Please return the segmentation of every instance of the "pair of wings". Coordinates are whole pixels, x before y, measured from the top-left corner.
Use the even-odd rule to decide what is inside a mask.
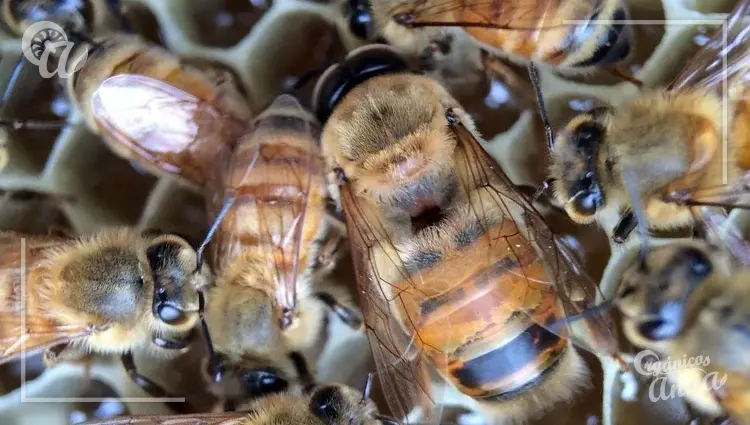
[[[33,278],[34,270],[43,256],[44,251],[62,246],[67,241],[62,238],[25,237],[15,232],[1,232],[0,237],[0,293],[3,302],[0,308],[0,364],[15,360],[23,356],[31,355],[78,337],[89,335],[91,331],[85,323],[75,326],[64,326],[39,310],[38,281]]]
[[[214,216],[214,226],[220,226],[215,235],[211,256],[215,267],[221,272],[251,244],[262,250],[275,280],[276,300],[283,311],[293,313],[296,309],[296,279],[308,267],[301,257],[311,249],[304,244],[303,233],[308,202],[310,198],[313,180],[323,181],[324,177],[318,149],[319,131],[311,122],[297,118],[309,115],[295,97],[281,94],[254,122],[252,132],[241,139],[232,151],[225,151],[208,186],[209,214]],[[291,145],[289,132],[296,135],[296,140],[306,143],[304,147]],[[230,208],[238,208],[237,213],[229,214]],[[247,241],[252,236],[260,239]]]
[[[346,219],[359,287],[360,304],[364,314],[367,332],[385,394],[393,414],[407,423],[439,423],[441,397],[431,385],[430,376],[434,371],[420,351],[425,345],[426,335],[420,334],[418,322],[424,321],[425,315],[402,313],[415,293],[438,295],[430,284],[435,275],[427,276],[430,266],[416,271],[410,264],[415,252],[408,247],[409,237],[397,241],[391,225],[375,211],[371,202],[356,194],[344,178],[340,185],[342,205]],[[460,123],[448,126],[457,144],[453,159],[453,165],[459,178],[459,189],[467,195],[471,192],[478,196],[465,197],[471,220],[480,223],[490,222],[489,217],[503,214],[502,236],[479,228],[479,237],[487,247],[485,258],[463,258],[460,249],[451,252],[451,265],[456,268],[469,267],[487,270],[504,267],[501,263],[542,265],[545,271],[542,278],[529,270],[508,268],[522,282],[517,285],[552,292],[563,313],[559,319],[579,314],[593,307],[599,294],[597,286],[584,272],[567,246],[556,237],[533,206],[515,187],[470,131]],[[590,314],[585,321],[586,334],[576,333],[566,326],[551,326],[552,322],[540,319],[534,301],[522,299],[535,291],[530,289],[525,295],[523,288],[508,288],[516,299],[493,300],[514,314],[525,314],[539,325],[591,351],[614,354],[616,345],[609,318],[602,313]],[[486,326],[488,310],[454,314],[455,310],[445,310],[440,317],[452,328]],[[447,347],[430,345],[431,352],[442,352],[448,364]],[[456,304],[470,303],[475,295],[459,291],[464,298]],[[423,415],[417,419],[408,416],[417,407]],[[522,211],[520,222],[511,214],[511,210]],[[490,279],[489,286],[503,284]],[[477,277],[476,286],[480,286],[481,277]]]
[[[255,202],[258,211],[256,223],[250,225],[261,230],[261,245],[268,247],[275,264],[268,265],[276,272],[277,300],[283,309],[293,311],[296,307],[296,272],[290,276],[279,272],[292,263],[294,271],[298,269],[302,229],[310,177],[272,158],[261,155],[260,141],[264,134],[274,131],[274,122],[247,122],[240,127],[234,118],[220,112],[219,108],[207,101],[160,80],[143,75],[121,74],[106,79],[92,96],[92,112],[97,121],[115,140],[115,149],[124,153],[141,167],[155,172],[174,176],[204,190],[211,219],[215,219],[212,230],[236,228],[211,245],[211,258],[225,262],[226,255],[237,255],[232,249],[250,218],[246,216],[236,223],[220,223],[226,213],[240,202]],[[252,171],[271,166],[301,183],[303,201],[290,205],[283,217],[275,213],[262,199],[245,196],[241,193],[249,178],[257,185],[266,176],[271,184],[271,175]],[[285,107],[302,109],[297,100],[284,94],[274,104],[283,103]],[[241,169],[246,177],[227,184],[227,173],[236,173]],[[319,137],[311,131],[311,137]],[[234,156],[241,150],[242,156]]]

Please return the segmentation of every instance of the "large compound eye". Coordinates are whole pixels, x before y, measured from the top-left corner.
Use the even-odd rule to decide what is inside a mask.
[[[168,324],[174,324],[180,322],[186,317],[182,300],[183,291],[190,288],[182,288],[187,280],[186,272],[180,261],[180,254],[184,247],[174,242],[161,242],[148,247],[146,254],[149,264],[154,285],[154,294],[152,306],[152,310],[155,317]]]
[[[288,381],[281,377],[280,371],[270,368],[248,370],[242,375],[249,395],[255,397],[260,397],[285,391],[288,389],[289,385]]]
[[[321,123],[325,123],[335,107],[351,89],[368,79],[376,76],[394,72],[399,72],[407,69],[407,65],[404,59],[387,45],[372,44],[353,50],[341,64],[331,66],[319,79],[313,94],[313,102],[315,114]]]
[[[655,319],[641,323],[638,327],[638,331],[646,338],[653,341],[657,341],[674,337],[675,337],[680,329],[667,321],[660,319]]]
[[[365,40],[369,40],[373,33],[373,24],[371,12],[368,0],[348,0],[346,7],[346,15],[349,16],[349,26],[352,33],[359,38]]]
[[[314,415],[328,424],[332,425],[336,423],[341,413],[340,410],[344,403],[343,395],[339,389],[333,386],[327,386],[316,389],[312,396],[309,407],[311,411]]]
[[[603,137],[604,129],[598,122],[592,121],[587,121],[576,127],[572,135],[574,144],[581,153],[586,154],[594,154]]]
[[[627,14],[625,10],[621,8],[615,12],[611,18],[613,22],[609,24],[606,35],[600,39],[592,56],[588,59],[578,64],[579,67],[587,67],[597,65],[612,65],[624,60],[631,51],[632,37],[629,26],[624,22],[627,18]],[[598,16],[591,20],[595,20],[599,19]]]
[[[690,268],[688,273],[692,277],[701,280],[711,274],[713,267],[711,260],[701,251],[694,249],[689,249],[683,253]]]

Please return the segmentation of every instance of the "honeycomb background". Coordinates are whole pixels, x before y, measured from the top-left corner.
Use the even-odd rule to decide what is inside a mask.
[[[98,137],[86,129],[59,81],[42,79],[30,63],[19,70],[20,39],[0,27],[0,88],[6,88],[0,103],[0,118],[51,120],[65,119],[71,123],[60,131],[0,130],[0,143],[8,148],[9,163],[0,174],[0,187],[4,192],[0,199],[0,228],[42,233],[52,230],[76,234],[93,232],[110,226],[127,225],[178,233],[198,242],[207,228],[202,197],[168,179],[155,179],[111,153]],[[190,61],[223,65],[237,76],[250,105],[257,112],[269,104],[294,78],[342,58],[345,53],[363,43],[350,33],[343,12],[345,1],[264,0],[123,0],[125,15],[133,30]],[[479,50],[459,35],[455,41],[461,46],[445,57],[438,57],[441,72],[432,74],[448,86],[475,118],[487,141],[486,146],[516,184],[535,187],[545,179],[546,163],[545,143],[523,70],[514,67],[520,85],[506,85],[487,77],[480,68]],[[628,0],[633,19],[685,21],[670,25],[652,24],[635,27],[637,47],[630,69],[648,86],[658,86],[671,80],[713,27],[695,21],[723,18],[737,0]],[[539,421],[550,423],[592,423],[589,417],[604,408],[603,424],[685,424],[689,419],[679,399],[668,403],[626,402],[620,398],[621,385],[615,365],[605,361],[603,372],[592,358],[594,387],[573,406],[563,406]],[[131,383],[116,360],[97,357],[87,366],[67,363],[42,373],[38,358],[27,363],[28,397],[143,396]],[[166,413],[169,409],[157,403],[105,403],[98,405],[75,403],[20,403],[18,364],[0,368],[0,423],[11,425],[72,423],[98,415],[130,413]],[[604,74],[568,79],[542,69],[543,89],[552,124],[558,129],[577,112],[602,103],[616,104],[638,93],[637,87]],[[623,246],[610,246],[607,236],[595,226],[573,226],[555,207],[539,205],[559,232],[568,235],[595,279],[603,275],[602,292],[609,298],[613,293],[619,276],[634,254],[635,237]],[[331,334],[336,336],[329,341],[317,369],[321,380],[345,381],[359,388],[371,367],[366,340],[333,320]],[[173,389],[193,391],[198,374],[194,353],[172,361],[167,369],[162,362],[136,356],[140,372]],[[102,0],[94,1],[95,33],[106,33],[112,21]],[[303,103],[308,103],[312,82],[297,94]],[[732,218],[746,230],[748,218],[738,213]],[[604,217],[605,230],[613,228],[615,218]]]

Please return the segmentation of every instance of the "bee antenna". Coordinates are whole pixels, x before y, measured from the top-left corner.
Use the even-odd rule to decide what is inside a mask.
[[[569,316],[554,322],[550,325],[548,327],[551,331],[555,331],[561,329],[570,323],[575,322],[612,309],[615,305],[613,300],[607,300],[596,306],[586,309],[582,312],[576,315]]]
[[[546,107],[544,102],[538,70],[533,61],[531,61],[528,66],[528,71],[531,83],[534,89],[538,105],[539,113],[545,129],[545,135],[549,152],[552,152],[554,144],[554,138],[552,126],[549,119]]]
[[[205,319],[205,298],[204,294],[202,290],[197,290],[199,305],[198,310],[201,323],[201,327],[205,338],[206,339],[207,349],[212,368],[216,357],[214,346],[212,342],[210,334],[207,323]]]
[[[197,258],[197,265],[195,273],[200,273],[204,260],[204,252],[207,245],[209,244],[224,218],[232,206],[237,196],[231,195],[225,202],[211,226],[206,236],[203,241],[199,246],[196,252]]]
[[[58,130],[64,128],[70,124],[69,122],[64,120],[56,121],[34,121],[20,120],[4,119],[0,118],[0,127],[9,127],[15,130],[25,129],[34,130]]]
[[[641,237],[640,267],[643,272],[647,272],[646,263],[646,258],[649,246],[649,241],[648,222],[642,202],[641,196],[636,187],[636,176],[635,171],[630,168],[625,168],[623,171],[623,179],[625,187],[630,199],[633,211],[637,221],[637,230]]]
[[[197,290],[199,305],[199,309],[198,307],[202,331],[205,339],[209,364],[209,370],[211,374],[211,379],[218,380],[219,375],[223,375],[222,362],[221,358],[216,353],[214,345],[212,341],[205,316],[205,297],[202,290]]]

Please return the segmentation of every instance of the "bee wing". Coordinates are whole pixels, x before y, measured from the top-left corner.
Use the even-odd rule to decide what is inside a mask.
[[[222,264],[226,264],[240,252],[243,245],[241,239],[251,229],[260,237],[253,245],[266,252],[263,258],[271,258],[273,262],[268,265],[276,284],[276,298],[285,315],[296,311],[296,283],[298,275],[306,270],[307,261],[300,258],[303,231],[316,231],[304,227],[308,199],[311,194],[311,181],[314,175],[324,179],[318,145],[319,129],[312,127],[309,121],[293,118],[309,115],[294,97],[282,94],[267,110],[287,110],[283,116],[260,116],[256,121],[254,130],[241,140],[226,162],[227,166],[220,166],[216,182],[223,182],[223,189],[216,192],[221,195],[213,199],[214,210],[227,207],[227,202],[234,203],[235,213],[228,215],[223,219],[213,257]]]
[[[65,239],[51,237],[45,238],[24,236],[14,232],[1,232],[0,237],[0,288],[3,302],[0,308],[0,364],[11,361],[25,355],[30,355],[78,337],[82,337],[90,333],[87,325],[83,323],[77,326],[64,326],[48,316],[40,315],[38,305],[40,301],[35,285],[40,284],[33,277],[44,250],[52,249],[65,243]]]
[[[80,425],[238,425],[246,421],[247,412],[226,412],[224,413],[208,413],[196,414],[174,415],[152,415],[130,416],[88,421]]]
[[[599,11],[601,2],[597,0],[587,0],[571,2],[567,9],[562,9],[560,0],[523,0],[481,1],[436,0],[432,1],[415,1],[394,7],[389,15],[395,16],[401,13],[409,15],[411,19],[405,24],[415,26],[450,26],[533,31],[564,27],[568,27],[578,21],[587,21]]]
[[[526,290],[521,292],[510,292],[504,300],[507,310],[523,312],[538,325],[564,338],[568,338],[578,346],[593,352],[615,355],[617,346],[612,323],[608,314],[596,309],[597,296],[604,298],[596,284],[586,273],[568,246],[556,236],[530,202],[515,187],[492,157],[485,151],[476,138],[462,123],[458,122],[451,127],[457,143],[456,156],[454,160],[462,186],[469,196],[471,213],[485,229],[483,233],[488,249],[485,261],[488,268],[493,264],[507,264],[506,272],[516,276],[517,283],[509,286],[525,286]],[[565,318],[574,316],[583,317],[585,325],[584,333],[576,332],[569,326],[559,326],[568,322]],[[497,211],[503,212],[499,218]]]
[[[91,109],[93,117],[105,136],[115,137],[114,141],[107,140],[111,148],[125,157],[134,160],[147,169],[164,172],[183,178],[201,187],[206,178],[204,166],[213,166],[213,158],[229,144],[233,143],[240,131],[233,120],[224,116],[210,103],[160,80],[141,75],[129,74],[119,74],[106,79],[93,94],[91,100]]]
[[[360,295],[359,299],[365,320],[365,326],[383,391],[391,412],[399,419],[406,418],[416,407],[424,410],[419,423],[430,424],[437,423],[441,413],[435,408],[440,399],[431,387],[428,376],[430,368],[415,341],[420,336],[403,329],[398,319],[401,300],[398,294],[396,284],[406,281],[409,286],[416,287],[414,281],[419,281],[419,275],[411,278],[399,251],[375,209],[365,200],[354,195],[348,184],[343,184],[340,189],[342,207],[345,217]]]
[[[750,0],[740,0],[728,17],[726,24],[717,28],[714,34],[687,64],[688,64],[669,86],[676,90],[694,87],[715,88],[721,87],[724,81],[732,83],[746,84],[750,78],[748,71],[750,67]]]

